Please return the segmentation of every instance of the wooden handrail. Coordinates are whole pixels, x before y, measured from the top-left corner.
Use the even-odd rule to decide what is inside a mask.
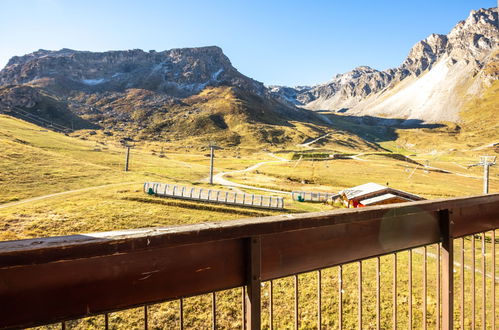
[[[13,241],[0,243],[0,327],[23,327],[71,319],[163,301],[247,285],[250,289],[247,297],[249,304],[257,298],[256,286],[259,282],[332,266],[434,243],[499,227],[499,194],[483,196],[405,203],[364,208],[291,215],[286,215],[164,228],[157,228]],[[448,215],[445,220],[452,229],[446,234],[442,231],[442,211]],[[258,254],[253,253],[251,241],[258,240]],[[259,325],[257,321],[249,319],[247,325]],[[252,305],[253,314],[258,309]]]

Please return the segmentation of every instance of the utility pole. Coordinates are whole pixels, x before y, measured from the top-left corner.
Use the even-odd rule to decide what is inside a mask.
[[[489,167],[497,164],[495,163],[496,159],[496,156],[480,156],[480,162],[476,164],[469,165],[468,168],[476,166],[483,166],[484,168],[483,189],[483,193],[488,195],[489,191]]]
[[[210,150],[210,184],[213,185],[213,179],[214,165],[214,161],[215,153],[214,155],[215,150],[223,148],[219,147],[212,143],[209,144]]]
[[[210,183],[212,186],[213,182],[213,178],[214,164],[214,145],[210,145]]]
[[[131,147],[130,146],[126,146],[126,150],[125,165],[125,172],[128,172],[129,164],[129,159],[130,151]]]

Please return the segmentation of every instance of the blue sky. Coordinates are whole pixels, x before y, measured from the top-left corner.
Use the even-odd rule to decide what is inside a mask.
[[[54,49],[67,48],[96,51],[129,49],[160,50],[175,48],[214,45],[220,46],[236,68],[242,73],[267,84],[296,85],[310,85],[330,80],[335,74],[348,71],[359,65],[368,65],[377,69],[385,69],[397,66],[403,61],[413,44],[432,33],[446,34],[457,22],[466,18],[472,9],[497,6],[496,0],[446,0],[392,1],[378,0],[280,1],[276,0],[228,1],[212,0],[208,1],[100,0],[0,0],[0,67],[4,66],[10,57],[24,54],[40,49]]]

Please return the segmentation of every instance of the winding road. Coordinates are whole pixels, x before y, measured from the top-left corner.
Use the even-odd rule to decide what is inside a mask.
[[[252,186],[233,182],[224,178],[224,176],[230,174],[247,172],[255,170],[261,166],[266,164],[273,163],[287,162],[289,160],[277,156],[273,154],[269,154],[274,158],[278,158],[280,160],[272,161],[266,161],[255,164],[247,168],[240,170],[231,171],[218,173],[219,174],[214,175],[213,180],[214,183],[225,186],[239,188],[250,189],[263,191],[275,193],[286,194],[290,195],[292,193],[285,191],[271,189]]]

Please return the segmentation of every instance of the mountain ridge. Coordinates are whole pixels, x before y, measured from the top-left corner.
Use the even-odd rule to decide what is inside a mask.
[[[326,116],[313,110],[326,110],[347,115],[354,120],[365,118],[380,125],[391,122],[382,118],[405,120],[409,128],[411,123],[438,122],[461,122],[460,111],[487,91],[499,77],[496,68],[499,64],[497,9],[473,10],[466,20],[459,22],[447,35],[433,34],[415,44],[399,67],[380,71],[368,66],[359,66],[346,73],[338,74],[327,83],[314,86],[268,86],[239,72],[219,47],[213,46],[147,52],[139,49],[118,51],[96,52],[62,49],[57,51],[43,50],[11,58],[5,68],[0,71],[0,110],[20,107],[33,116],[41,114],[48,120],[64,125],[77,123],[76,129],[96,125],[108,130],[115,129],[123,136],[141,136],[146,139],[186,139],[193,133],[201,139],[227,139],[229,144],[282,143],[292,144],[338,127]],[[248,140],[239,130],[249,134]]]
[[[365,66],[358,67],[348,72],[336,75],[333,79],[328,82],[299,90],[281,86],[272,86],[271,92],[284,102],[290,102],[305,108],[315,110],[330,110],[340,112],[347,112],[356,115],[372,115],[413,119],[420,119],[431,122],[448,121],[459,122],[459,110],[448,114],[441,106],[431,105],[438,110],[430,111],[427,107],[419,112],[409,110],[417,105],[403,106],[381,102],[401,84],[407,84],[407,79],[416,80],[432,70],[439,62],[446,61],[445,65],[449,67],[455,66],[464,73],[460,75],[461,80],[473,80],[487,64],[497,60],[494,53],[499,41],[499,34],[497,12],[497,8],[490,8],[471,11],[467,19],[457,23],[447,35],[439,34],[432,34],[415,44],[399,67],[381,71]],[[482,79],[486,88],[497,76],[482,75]],[[461,108],[466,100],[452,105],[456,108]],[[455,91],[461,86],[449,86]],[[473,86],[471,92],[480,88]],[[443,114],[441,116],[435,115],[435,111]],[[446,99],[452,99],[447,94]],[[282,92],[286,88],[286,93]]]

